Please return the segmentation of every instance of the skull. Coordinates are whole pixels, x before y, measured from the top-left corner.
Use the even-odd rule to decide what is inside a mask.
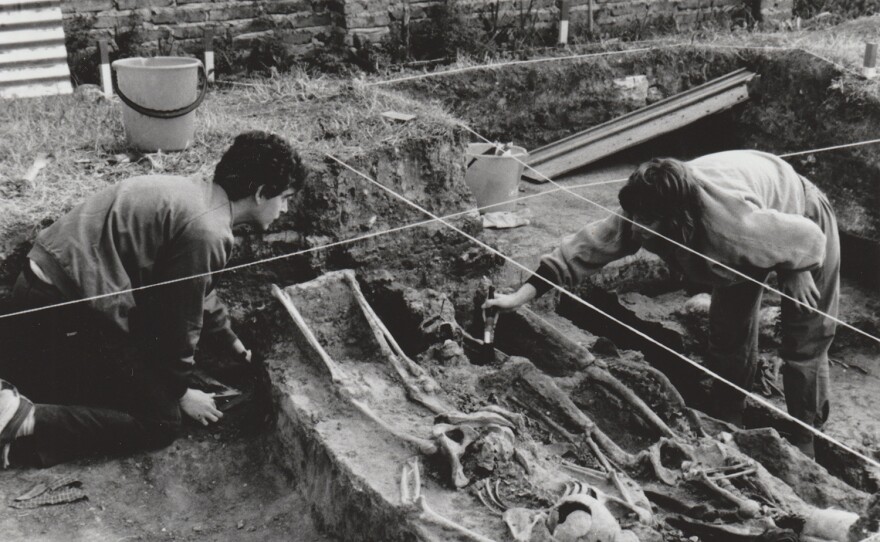
[[[586,494],[577,494],[562,498],[552,509],[548,521],[548,527],[555,541],[562,542],[638,542],[633,532],[622,530],[615,518],[605,506],[595,498]]]

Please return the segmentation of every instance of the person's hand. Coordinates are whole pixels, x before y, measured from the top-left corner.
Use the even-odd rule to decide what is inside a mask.
[[[482,306],[483,310],[495,307],[499,312],[509,312],[515,310],[526,303],[532,300],[536,295],[536,290],[531,284],[525,283],[517,292],[510,294],[503,294],[492,299],[486,300]]]
[[[214,399],[212,395],[197,389],[188,388],[179,401],[180,409],[196,422],[206,425],[210,422],[216,422],[224,416],[216,407]]]
[[[817,309],[821,295],[813,279],[812,274],[808,271],[799,272],[788,274],[780,278],[780,287],[783,293],[797,300],[813,309]],[[803,305],[799,305],[798,309],[804,311],[808,310]]]
[[[237,359],[241,359],[247,362],[250,362],[252,358],[252,354],[251,350],[247,349],[240,339],[236,339],[232,346],[233,353]]]

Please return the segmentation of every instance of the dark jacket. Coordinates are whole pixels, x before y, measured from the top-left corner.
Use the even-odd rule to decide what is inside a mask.
[[[233,248],[231,204],[222,188],[201,180],[172,176],[151,175],[127,179],[90,197],[40,233],[28,257],[36,262],[65,296],[71,299],[94,298],[87,303],[115,328],[147,339],[161,366],[167,371],[169,384],[179,397],[185,391],[196,347],[203,330],[230,344],[237,340],[229,325],[227,311],[214,292],[212,273],[225,267]],[[202,276],[142,290],[136,289],[194,275]]]

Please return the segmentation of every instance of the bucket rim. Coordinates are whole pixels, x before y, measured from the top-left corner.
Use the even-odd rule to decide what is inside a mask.
[[[468,158],[493,159],[528,156],[529,152],[526,148],[516,145],[510,145],[509,149],[512,151],[511,156],[501,156],[492,154],[486,155],[476,151],[472,151],[473,146],[480,146],[486,149],[495,147],[495,144],[489,143],[470,143],[464,152]]]
[[[198,59],[189,57],[169,56],[157,56],[155,57],[132,57],[114,60],[111,64],[112,69],[127,68],[133,68],[147,70],[177,70],[188,69],[202,65],[202,62]],[[153,60],[174,61],[169,64],[161,65],[149,65],[147,62]]]

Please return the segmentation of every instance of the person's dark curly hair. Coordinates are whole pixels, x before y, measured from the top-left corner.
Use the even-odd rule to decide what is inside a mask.
[[[231,201],[236,201],[254,195],[260,186],[264,186],[262,196],[269,198],[277,196],[288,189],[300,190],[305,180],[306,172],[299,155],[286,140],[277,135],[261,131],[250,131],[239,134],[216,166],[214,176],[214,183],[222,187]]]
[[[630,176],[627,183],[620,191],[618,197],[621,207],[632,216],[637,216],[649,221],[660,220],[664,231],[658,232],[680,242],[687,243],[693,239],[702,211],[698,185],[685,163],[678,160],[669,158],[656,158],[640,165]]]

